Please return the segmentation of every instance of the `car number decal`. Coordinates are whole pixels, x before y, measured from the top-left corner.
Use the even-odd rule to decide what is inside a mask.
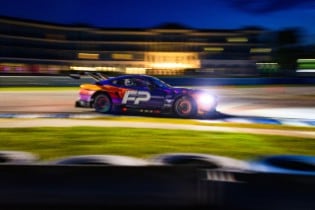
[[[133,101],[134,103],[135,104],[139,104],[141,102],[145,102],[150,100],[151,96],[151,94],[149,92],[145,91],[126,91],[126,92],[123,98],[122,103],[122,104],[126,104],[129,101]]]

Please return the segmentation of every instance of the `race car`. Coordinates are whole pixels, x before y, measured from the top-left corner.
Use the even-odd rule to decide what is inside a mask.
[[[93,77],[96,82],[89,84],[81,84],[80,87],[79,98],[75,103],[75,107],[81,107],[94,108],[96,112],[103,113],[121,113],[134,112],[154,114],[171,114],[181,118],[209,117],[215,112],[217,104],[217,97],[204,90],[174,87],[166,83],[157,77],[146,75],[121,75],[110,78],[99,72],[84,72]],[[82,78],[79,76],[72,76],[72,78]]]

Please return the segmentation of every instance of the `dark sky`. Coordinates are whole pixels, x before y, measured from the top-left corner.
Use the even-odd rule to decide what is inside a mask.
[[[215,1],[211,0],[50,0],[2,0],[0,8],[0,15],[7,16],[25,18],[33,20],[41,20],[46,22],[72,24],[73,23],[82,23],[99,27],[118,27],[139,28],[154,27],[167,22],[173,22],[182,24],[192,28],[213,29],[236,29],[248,26],[258,26],[272,30],[278,30],[283,28],[294,27],[300,28],[307,34],[315,34],[315,0],[219,0]]]

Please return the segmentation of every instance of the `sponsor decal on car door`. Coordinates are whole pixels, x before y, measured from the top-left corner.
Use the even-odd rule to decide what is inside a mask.
[[[150,92],[146,91],[128,90],[130,91],[126,91],[122,100],[122,104],[127,104],[138,105],[144,102],[148,102],[151,98],[151,96]]]

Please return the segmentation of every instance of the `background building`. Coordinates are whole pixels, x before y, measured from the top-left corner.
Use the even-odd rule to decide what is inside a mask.
[[[45,73],[54,74],[71,70],[88,70],[105,71],[109,73],[117,73],[163,75],[189,75],[230,76],[259,75],[264,67],[273,68],[277,65],[271,62],[273,50],[263,37],[268,32],[258,28],[246,28],[238,30],[221,30],[193,29],[178,24],[170,23],[151,28],[141,29],[131,28],[97,28],[75,25],[59,25],[4,17],[0,17],[0,73]]]

